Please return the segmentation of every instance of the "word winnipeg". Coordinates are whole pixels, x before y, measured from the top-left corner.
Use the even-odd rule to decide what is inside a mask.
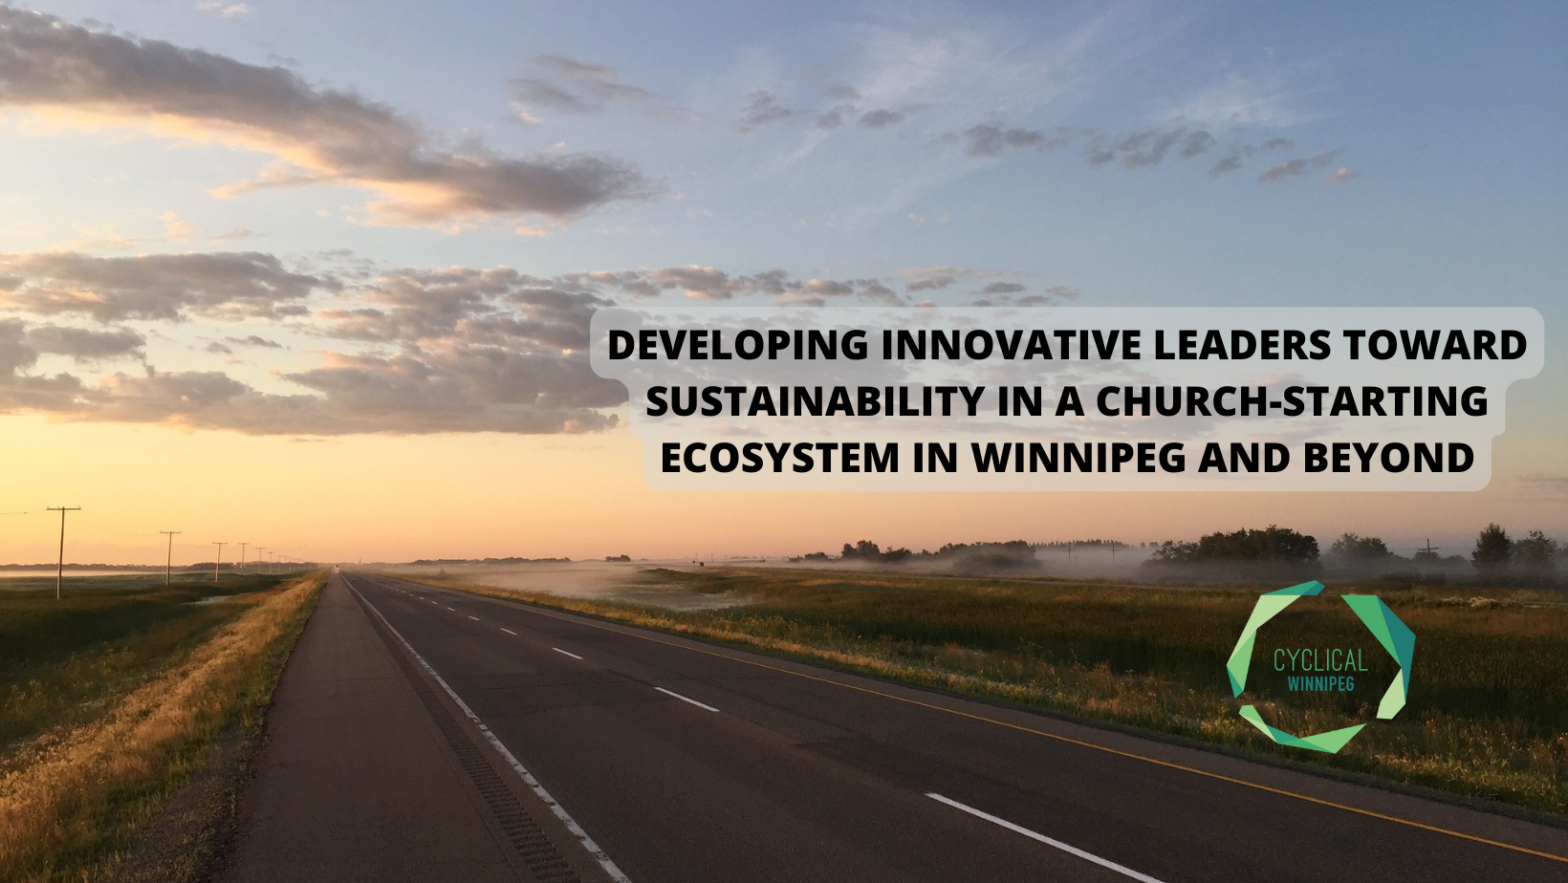
[[[749,442],[745,443],[665,442],[661,444],[661,471],[667,473],[746,473],[821,472],[872,473],[900,472],[900,444],[893,442]],[[1005,442],[969,443],[975,473],[1059,473],[1186,472],[1188,457],[1183,442]],[[1464,443],[1405,443],[1308,442],[1303,445],[1305,472],[1353,472],[1352,458],[1361,472],[1371,472],[1376,465],[1389,472],[1465,472],[1474,464],[1474,450]],[[1208,442],[1197,462],[1197,473],[1275,473],[1287,470],[1292,460],[1290,449],[1282,443],[1229,443]],[[958,443],[912,443],[914,473],[959,472]]]
[[[1349,692],[1355,689],[1354,676],[1343,672],[1368,672],[1360,648],[1278,648],[1274,654],[1274,668],[1278,671],[1337,672],[1342,674],[1321,675],[1287,675],[1287,686],[1290,691],[1319,692]]]

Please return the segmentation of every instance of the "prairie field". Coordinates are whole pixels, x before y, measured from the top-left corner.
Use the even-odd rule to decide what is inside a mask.
[[[209,575],[178,578],[169,587],[162,574],[76,578],[66,581],[62,599],[55,600],[53,579],[10,582],[0,596],[0,879],[26,881],[141,879],[182,879],[197,872],[204,846],[187,842],[150,864],[130,861],[139,837],[164,820],[159,814],[194,771],[203,769],[221,735],[249,738],[256,734],[282,662],[312,607],[323,577],[229,576],[214,586]],[[192,809],[176,828],[199,841],[220,805]]]
[[[457,575],[428,581],[739,645],[1080,718],[1151,731],[1230,750],[1557,815],[1568,814],[1568,596],[1515,590],[1330,585],[1319,599],[1303,599],[1260,631],[1258,646],[1356,649],[1363,664],[1352,691],[1291,694],[1263,650],[1255,651],[1246,693],[1232,698],[1224,665],[1259,594],[1279,586],[1223,587],[1131,586],[1068,581],[960,579],[781,569],[709,568],[695,571],[660,568],[628,572],[626,595],[567,596],[550,593],[547,579],[530,588],[461,584]],[[1392,721],[1374,721],[1374,711],[1398,667],[1342,601],[1337,594],[1378,594],[1416,635],[1409,703]],[[1254,704],[1269,724],[1300,736],[1373,721],[1337,755],[1279,747],[1236,714],[1245,701]],[[641,604],[626,600],[644,593],[677,591],[724,600],[724,605]]]

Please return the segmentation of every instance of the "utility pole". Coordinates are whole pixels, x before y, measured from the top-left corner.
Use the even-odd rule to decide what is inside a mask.
[[[61,599],[61,587],[63,580],[63,554],[65,519],[66,511],[80,511],[81,507],[65,507],[46,507],[47,511],[61,511],[61,524],[59,558],[57,573],[57,601]]]
[[[244,571],[246,547],[250,544],[243,542],[238,544],[241,546],[242,552],[239,568],[240,575],[243,575]]]
[[[168,546],[168,556],[166,560],[166,586],[172,585],[172,537],[183,532],[179,531],[159,531],[163,534],[168,535],[169,539]]]
[[[226,542],[220,542],[214,541],[213,544],[218,546],[217,555],[217,559],[215,560],[214,575],[214,582],[216,585],[219,581],[219,569],[221,562],[221,551],[223,546],[227,544]]]

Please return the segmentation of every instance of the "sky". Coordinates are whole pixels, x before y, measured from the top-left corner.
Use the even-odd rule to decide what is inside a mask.
[[[919,549],[959,541],[1106,537],[1140,543],[1278,522],[1329,539],[1347,530],[1464,553],[1487,521],[1568,539],[1568,373],[1554,351],[1568,326],[1568,11],[1560,4],[1017,3],[408,3],[139,0],[0,6],[0,562],[53,561],[60,505],[69,505],[67,560],[161,564],[172,529],[176,562],[210,560],[219,540],[317,560],[798,554],[865,538]],[[652,492],[643,481],[639,440],[626,430],[626,390],[588,368],[587,320],[598,307],[644,303],[916,304],[1027,306],[1527,306],[1546,318],[1546,369],[1510,389],[1490,487],[1472,494],[712,494]]]

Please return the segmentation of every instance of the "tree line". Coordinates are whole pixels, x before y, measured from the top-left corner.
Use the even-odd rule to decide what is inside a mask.
[[[1399,556],[1379,537],[1344,532],[1323,554],[1316,537],[1277,525],[1206,534],[1194,542],[1174,541],[1138,544],[1149,552],[1144,567],[1173,570],[1220,567],[1238,575],[1270,575],[1274,572],[1315,573],[1326,564],[1336,569],[1369,571],[1394,567],[1455,567],[1467,564],[1488,577],[1511,573],[1552,574],[1563,545],[1536,529],[1519,539],[1511,538],[1503,527],[1493,523],[1480,531],[1468,559],[1457,554],[1442,558],[1431,548],[1416,550],[1412,557]],[[923,562],[957,564],[960,569],[976,571],[1033,569],[1039,566],[1037,550],[1115,552],[1136,547],[1119,541],[1098,539],[1034,544],[1022,541],[947,544],[934,551],[898,547],[885,550],[869,539],[845,544],[836,559],[823,551],[790,560],[892,565]]]

